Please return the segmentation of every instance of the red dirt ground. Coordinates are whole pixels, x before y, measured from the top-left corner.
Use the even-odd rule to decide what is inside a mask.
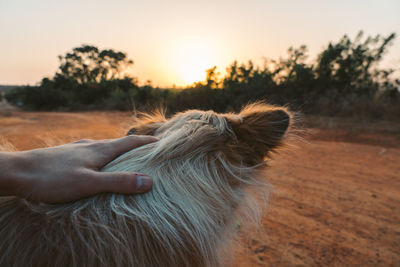
[[[284,150],[271,161],[268,178],[275,188],[267,213],[263,216],[261,228],[246,234],[246,238],[237,249],[236,266],[400,266],[400,139],[398,134],[371,132],[356,133],[343,130],[308,128],[309,135],[306,142],[297,142],[297,147]],[[17,112],[13,111],[0,115],[0,137],[5,145],[6,140],[20,150],[29,149],[86,138],[96,139],[120,137],[129,126],[129,114],[92,112],[88,113],[57,113]]]

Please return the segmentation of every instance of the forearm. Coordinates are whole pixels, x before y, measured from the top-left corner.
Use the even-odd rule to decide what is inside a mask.
[[[30,200],[51,203],[65,202],[72,201],[99,193],[106,192],[112,192],[124,194],[144,193],[152,188],[152,179],[144,174],[125,172],[104,173],[98,171],[106,164],[119,155],[129,150],[158,140],[157,138],[146,136],[127,136],[122,138],[98,141],[84,140],[55,147],[18,152],[0,152],[0,196],[19,196]]]
[[[23,169],[23,152],[0,152],[0,196],[9,196],[16,195],[21,196],[23,191],[24,186]]]

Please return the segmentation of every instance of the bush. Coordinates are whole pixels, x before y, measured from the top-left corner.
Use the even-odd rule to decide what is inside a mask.
[[[121,68],[133,63],[124,53],[107,50],[100,51],[95,46],[83,46],[75,49],[60,59],[61,63],[58,73],[52,79],[44,78],[39,86],[18,88],[8,91],[5,96],[10,103],[25,108],[40,110],[52,110],[61,108],[78,109],[116,109],[120,110],[149,109],[156,107],[166,107],[170,113],[192,108],[215,110],[219,112],[237,110],[249,102],[266,99],[271,104],[288,105],[293,109],[306,113],[333,116],[364,116],[376,119],[395,119],[400,117],[400,81],[391,79],[394,69],[379,69],[378,65],[396,35],[369,37],[362,41],[364,33],[360,32],[354,40],[344,35],[337,43],[331,43],[320,53],[315,61],[307,61],[307,47],[303,45],[298,48],[289,48],[287,56],[276,61],[268,59],[262,68],[256,66],[250,61],[243,65],[235,61],[228,67],[226,75],[220,78],[215,66],[208,70],[206,79],[182,90],[154,88],[150,82],[139,88],[135,79],[121,76]],[[90,66],[83,64],[89,58]],[[112,63],[112,69],[106,69]]]

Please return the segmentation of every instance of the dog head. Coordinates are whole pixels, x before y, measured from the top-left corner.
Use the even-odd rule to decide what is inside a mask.
[[[244,164],[247,166],[253,166],[263,162],[263,160],[269,153],[282,144],[282,138],[289,127],[291,122],[291,115],[286,108],[272,106],[261,103],[256,103],[247,106],[238,114],[229,113],[225,114],[219,114],[212,111],[208,111],[192,110],[177,114],[170,119],[166,119],[162,113],[155,113],[152,115],[146,115],[132,128],[128,132],[128,134],[151,135],[164,139],[174,139],[174,151],[168,151],[166,156],[174,157],[186,153],[203,153],[216,152],[221,153],[232,162],[236,164]]]
[[[268,183],[263,179],[265,173],[256,171],[264,166],[264,158],[282,143],[282,139],[290,125],[291,115],[286,109],[258,103],[246,107],[239,113],[218,114],[212,111],[191,110],[177,114],[167,120],[163,114],[144,115],[127,134],[143,134],[156,136],[161,140],[134,149],[122,155],[104,167],[102,171],[124,171],[145,173],[153,177],[154,185],[150,192],[142,195],[119,197],[121,201],[114,203],[112,208],[119,214],[128,214],[121,219],[135,226],[135,231],[127,230],[127,235],[133,235],[132,240],[138,240],[142,250],[148,251],[146,256],[137,257],[145,260],[138,266],[221,266],[220,251],[234,224],[235,219],[250,218],[255,221],[259,210],[245,190],[248,185],[258,185],[259,193],[264,195],[269,193]],[[242,217],[239,207],[249,213]],[[147,246],[143,246],[143,241],[138,234],[146,241]],[[261,190],[262,185],[267,186]]]

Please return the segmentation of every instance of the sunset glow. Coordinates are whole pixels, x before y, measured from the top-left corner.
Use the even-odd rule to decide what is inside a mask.
[[[345,34],[353,37],[361,30],[372,36],[379,34],[386,35],[392,32],[400,33],[399,0],[370,1],[368,5],[358,1],[292,1],[287,2],[254,0],[246,1],[217,1],[209,5],[202,1],[185,1],[181,0],[161,1],[91,1],[85,0],[57,1],[43,0],[35,1],[20,0],[16,1],[0,1],[0,51],[2,51],[0,63],[0,84],[37,84],[44,77],[52,77],[57,70],[59,56],[83,44],[95,45],[101,49],[112,49],[125,52],[135,62],[128,74],[137,78],[142,85],[150,79],[155,86],[168,87],[174,85],[183,86],[205,79],[205,70],[216,66],[221,73],[236,60],[241,63],[251,60],[258,65],[263,65],[263,58],[276,59],[286,56],[286,50],[291,46],[297,47],[305,43],[309,49],[310,59],[314,59],[319,51],[331,41],[336,41]],[[387,66],[397,68],[400,57],[400,41],[396,40],[383,64]],[[378,14],[383,14],[379,19],[371,20]],[[340,12],[342,19],[336,19]]]
[[[175,56],[177,64],[177,68],[178,74],[185,85],[200,81],[205,79],[205,70],[212,67],[217,62],[216,58],[213,58],[213,49],[209,46],[207,44],[201,43],[195,40],[189,40],[184,42],[183,42],[178,46],[177,53]]]

